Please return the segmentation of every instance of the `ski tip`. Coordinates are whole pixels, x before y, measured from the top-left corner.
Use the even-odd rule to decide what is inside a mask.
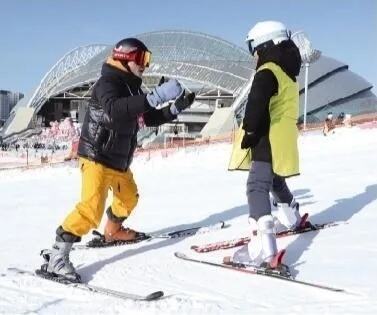
[[[179,252],[175,252],[174,255],[179,258],[186,258],[186,255],[183,253]]]
[[[92,235],[101,237],[104,235],[102,234],[98,231],[97,230],[93,230],[92,233]]]
[[[154,292],[146,296],[146,300],[150,301],[153,300],[158,299],[164,296],[164,292],[162,291],[158,291]]]

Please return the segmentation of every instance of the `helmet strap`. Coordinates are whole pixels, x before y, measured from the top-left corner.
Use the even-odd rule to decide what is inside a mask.
[[[129,61],[121,61],[121,63],[123,66],[127,71],[127,72],[132,73],[132,72],[128,64]]]

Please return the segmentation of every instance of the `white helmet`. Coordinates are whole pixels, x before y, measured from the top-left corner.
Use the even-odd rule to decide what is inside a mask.
[[[283,41],[290,39],[290,31],[288,31],[286,27],[283,23],[275,21],[262,21],[264,22],[259,22],[252,28],[250,30],[247,35],[246,42],[248,43],[250,54],[254,55],[256,48],[261,45],[268,42],[272,41],[274,45],[276,45]]]

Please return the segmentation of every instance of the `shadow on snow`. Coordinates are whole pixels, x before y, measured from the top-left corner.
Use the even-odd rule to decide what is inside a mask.
[[[331,221],[349,221],[351,217],[361,211],[367,205],[377,198],[377,185],[367,186],[365,191],[353,197],[336,200],[336,203],[323,211],[310,217],[311,222],[316,223],[323,223]],[[79,269],[79,273],[83,276],[83,280],[88,281],[92,280],[94,275],[106,265],[152,250],[155,250],[181,242],[185,238],[177,238],[175,239],[162,239],[161,241],[151,243],[145,242],[143,246],[127,250],[109,258],[95,262]],[[207,225],[223,221],[227,222],[237,217],[248,214],[248,205],[243,205],[226,210],[220,213],[214,214],[209,216],[203,220],[193,223],[173,226],[152,232],[150,234],[156,234],[165,233],[174,230]],[[299,265],[298,261],[302,255],[309,247],[319,232],[310,232],[298,236],[293,242],[288,245],[287,250],[286,263],[291,266],[291,271],[294,277],[299,273],[293,268]],[[296,199],[301,200],[311,198],[313,195],[306,195],[311,191],[307,189],[300,189],[293,192]],[[313,201],[300,202],[302,206],[314,203]]]
[[[313,223],[324,223],[332,221],[349,221],[353,216],[359,212],[366,206],[377,198],[377,185],[371,185],[366,187],[364,191],[352,197],[335,200],[335,204],[321,212],[310,216],[310,221]],[[298,262],[303,253],[308,249],[319,232],[310,232],[298,236],[293,242],[289,244],[287,248],[286,262],[291,268],[291,272],[293,276],[297,275],[299,271],[294,270],[294,266],[297,266],[302,263]]]
[[[144,253],[151,250],[154,250],[173,245],[180,242],[186,238],[175,238],[171,239],[163,239],[157,243],[155,238],[153,243],[143,242],[145,245],[137,248],[127,249],[123,252],[109,258],[98,261],[84,267],[78,268],[78,272],[82,275],[83,280],[87,282],[93,279],[93,275],[103,268],[105,265],[113,263],[120,260]],[[211,215],[203,220],[193,223],[174,226],[151,232],[151,234],[160,234],[180,229],[185,229],[198,226],[203,226],[216,223],[220,221],[225,221],[225,223],[235,218],[248,213],[248,206],[246,205],[232,208],[216,214]]]

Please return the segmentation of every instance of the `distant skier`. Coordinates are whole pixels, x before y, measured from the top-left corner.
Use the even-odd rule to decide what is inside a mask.
[[[324,126],[323,128],[323,132],[324,136],[330,135],[335,133],[336,123],[334,123],[334,120],[332,112],[329,112],[325,120]]]
[[[104,235],[107,242],[116,240],[127,241],[133,240],[143,234],[122,226],[122,222],[127,219],[138,202],[139,194],[130,168],[137,142],[137,132],[141,126],[157,126],[175,119],[179,113],[189,107],[194,102],[195,94],[191,93],[185,96],[185,92],[178,81],[173,79],[159,85],[152,89],[150,93],[144,94],[141,88],[143,71],[151,64],[151,53],[143,42],[135,38],[126,38],[117,43],[113,50],[111,55],[103,65],[101,75],[94,87],[82,128],[78,151],[82,182],[81,200],[58,228],[56,232],[56,241],[51,250],[42,250],[42,255],[46,260],[40,269],[45,275],[75,282],[79,282],[80,278],[69,259],[69,254],[74,242],[79,242],[82,236],[88,233],[90,229],[97,228],[103,215],[108,190],[112,188],[113,196],[112,205],[106,211],[108,219],[105,228]],[[175,102],[159,110],[155,107],[171,100]]]
[[[273,21],[264,21],[256,24],[249,32],[246,39],[251,55],[258,58],[256,72],[248,98],[243,123],[245,134],[241,143],[241,149],[251,148],[252,162],[247,182],[247,193],[252,231],[257,231],[256,235],[252,232],[251,241],[232,256],[223,258],[225,263],[246,263],[261,266],[270,267],[277,254],[277,249],[274,218],[271,216],[270,191],[277,202],[277,219],[289,229],[295,229],[304,223],[299,212],[299,206],[285,182],[285,178],[299,174],[299,158],[297,142],[298,135],[297,122],[299,106],[299,91],[296,77],[299,73],[301,65],[300,51],[290,37],[290,33],[282,23]]]

